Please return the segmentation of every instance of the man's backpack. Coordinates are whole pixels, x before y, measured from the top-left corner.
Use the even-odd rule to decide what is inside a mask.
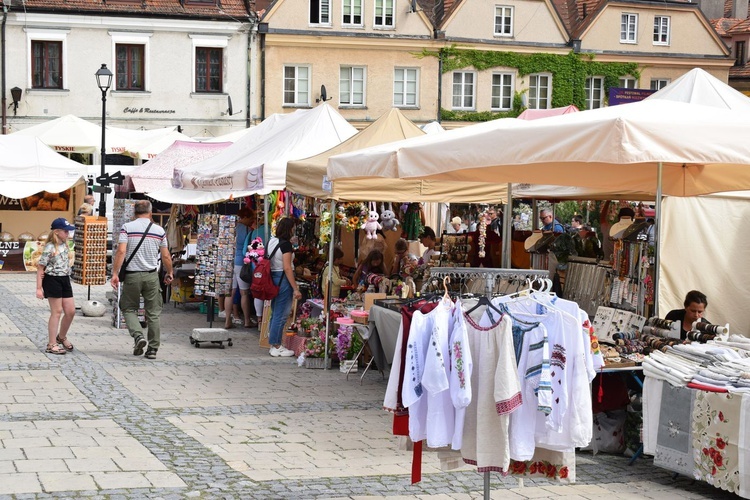
[[[252,283],[250,289],[251,294],[255,299],[264,300],[272,300],[278,295],[280,287],[274,284],[271,269],[271,261],[274,255],[281,245],[280,240],[276,247],[271,254],[267,258],[263,258],[256,266],[252,276]]]

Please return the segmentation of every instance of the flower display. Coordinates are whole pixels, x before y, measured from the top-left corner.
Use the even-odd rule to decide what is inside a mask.
[[[342,204],[337,207],[336,220],[336,224],[341,226],[350,231],[363,228],[365,223],[367,220],[368,210],[366,205],[361,202],[351,202]]]
[[[332,217],[330,211],[323,209],[319,221],[319,242],[321,246],[325,245],[330,243],[332,227],[331,222]]]
[[[362,347],[362,341],[360,336],[354,334],[353,327],[345,325],[341,325],[338,330],[338,334],[335,341],[337,355],[339,360],[352,360]]]
[[[318,334],[313,336],[306,342],[304,354],[306,358],[321,358],[325,356],[326,349],[325,342],[325,329],[318,330]],[[329,347],[330,349],[330,342]]]
[[[483,259],[486,255],[485,247],[486,243],[486,235],[489,216],[486,209],[482,211],[479,217],[479,222],[478,229],[479,233],[478,250],[478,257]]]

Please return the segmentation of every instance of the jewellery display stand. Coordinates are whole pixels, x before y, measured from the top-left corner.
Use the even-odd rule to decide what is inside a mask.
[[[440,244],[440,255],[439,266],[450,266],[461,267],[470,265],[470,259],[473,243],[473,239],[468,233],[456,234],[452,234],[442,233]]]
[[[106,261],[107,229],[107,221],[106,217],[90,216],[80,216],[75,218],[75,228],[74,241],[75,255],[72,272],[72,278],[75,283],[86,285],[103,285],[107,282]]]
[[[566,299],[576,302],[590,317],[594,317],[599,307],[608,303],[609,290],[611,286],[612,276],[612,269],[610,265],[592,258],[570,257],[568,263],[564,295]]]
[[[440,267],[432,269],[431,275],[431,279],[442,279],[449,278],[452,283],[458,283],[460,288],[465,283],[471,280],[484,280],[485,286],[485,291],[484,296],[491,297],[500,281],[518,281],[523,282],[527,279],[540,278],[547,278],[549,273],[545,270],[536,270],[481,268],[461,268]],[[484,485],[483,492],[483,496],[485,500],[490,500],[490,472],[486,471],[483,480]],[[519,477],[518,482],[519,487],[523,487],[523,479]]]

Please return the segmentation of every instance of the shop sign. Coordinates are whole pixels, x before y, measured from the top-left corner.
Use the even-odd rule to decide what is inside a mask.
[[[175,188],[180,189],[214,191],[232,191],[230,190],[257,191],[263,189],[263,166],[259,166],[225,174],[204,176],[194,175],[176,170],[175,168],[171,185]]]
[[[124,114],[137,114],[141,113],[152,114],[175,114],[177,110],[169,109],[154,109],[146,107],[126,107],[122,110]]]
[[[0,241],[0,272],[37,271],[37,265],[45,243],[37,240],[33,241],[23,241],[13,240],[11,241]],[[68,243],[70,250],[69,254],[71,267],[73,265],[74,253],[74,243],[69,239]]]
[[[609,95],[608,104],[611,106],[641,101],[655,92],[655,90],[645,89],[617,88],[609,88]]]

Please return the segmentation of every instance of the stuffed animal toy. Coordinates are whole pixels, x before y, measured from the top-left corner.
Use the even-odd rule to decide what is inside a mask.
[[[391,210],[384,210],[381,215],[382,228],[386,231],[390,230],[394,231],[398,231],[399,222],[396,218],[395,213]]]
[[[382,225],[378,221],[379,217],[378,213],[374,210],[370,210],[369,213],[368,219],[364,226],[366,233],[366,239],[377,239],[377,230],[382,230]]]
[[[244,259],[244,263],[247,264],[253,261],[257,264],[264,258],[265,252],[263,243],[260,237],[256,237],[248,246],[248,250]]]

